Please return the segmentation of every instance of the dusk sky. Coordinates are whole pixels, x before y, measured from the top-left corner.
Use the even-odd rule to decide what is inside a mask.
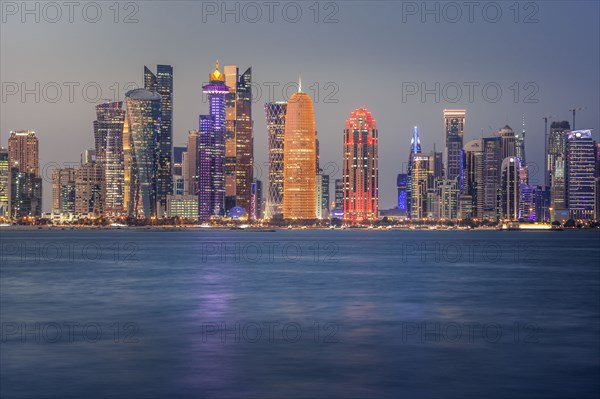
[[[405,168],[413,126],[418,125],[423,151],[443,147],[442,109],[464,107],[467,111],[465,142],[481,136],[491,136],[506,124],[519,131],[525,114],[527,162],[543,165],[543,116],[557,115],[555,119],[571,121],[570,108],[587,107],[577,113],[577,129],[593,129],[596,141],[600,124],[600,2],[588,1],[492,2],[481,2],[474,8],[471,23],[468,8],[458,1],[459,10],[439,1],[426,3],[432,10],[439,9],[439,23],[435,14],[421,15],[423,3],[392,1],[281,2],[274,9],[273,22],[269,21],[269,8],[262,3],[239,3],[239,23],[232,14],[222,23],[220,12],[223,2],[177,1],[121,2],[116,24],[113,2],[98,2],[103,14],[96,23],[87,22],[83,15],[84,1],[73,12],[74,23],[69,22],[68,8],[64,5],[61,14],[39,2],[40,22],[35,22],[35,15],[23,15],[22,2],[2,2],[1,55],[2,103],[0,121],[1,145],[5,147],[10,130],[30,129],[36,131],[40,145],[40,166],[79,162],[80,153],[93,146],[94,98],[123,99],[127,82],[142,84],[144,64],[155,70],[157,64],[171,64],[174,69],[174,145],[184,145],[188,130],[198,129],[198,115],[207,113],[207,102],[203,102],[201,88],[219,58],[221,66],[235,64],[243,71],[251,65],[255,84],[262,90],[256,94],[253,108],[256,174],[266,184],[267,134],[263,106],[269,100],[285,100],[282,86],[296,81],[301,73],[303,90],[313,97],[322,165],[341,164],[343,128],[348,115],[357,107],[366,106],[376,119],[379,132],[380,209],[396,206],[396,175]],[[44,212],[51,211],[50,169],[46,168],[44,188]],[[433,92],[424,98],[406,91],[424,85]],[[33,93],[39,81],[39,103],[31,93],[22,99],[23,82]],[[274,98],[269,98],[268,82],[278,82]],[[71,103],[66,82],[77,82]],[[532,167],[532,182],[542,183],[541,175]],[[81,88],[88,83],[90,100],[85,98]],[[131,12],[138,23],[122,22]],[[332,180],[342,175],[329,165]],[[96,10],[87,7],[87,19],[93,19]],[[496,102],[492,102],[498,86],[503,91]],[[433,93],[438,82],[440,86],[438,103]],[[294,24],[297,5],[303,14]],[[55,86],[62,86],[62,95],[57,97]],[[102,95],[97,97],[94,87],[101,87]],[[468,84],[475,88],[470,100]],[[256,4],[263,14],[256,18]],[[234,10],[236,1],[226,4]],[[313,19],[319,8],[318,23]]]

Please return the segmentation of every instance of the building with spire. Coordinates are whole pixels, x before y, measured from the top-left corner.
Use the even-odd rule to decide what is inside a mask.
[[[284,140],[284,182],[283,215],[284,219],[316,219],[316,136],[313,104],[309,95],[301,91],[301,81],[299,81],[299,90],[289,98],[286,110]]]
[[[352,223],[378,219],[378,133],[375,120],[365,107],[352,110],[344,131],[344,162],[343,166],[344,180],[344,221]]]
[[[224,166],[225,150],[226,96],[229,92],[229,88],[225,83],[225,75],[219,71],[219,64],[217,60],[214,72],[209,75],[209,82],[203,86],[203,93],[207,95],[209,106],[209,115],[200,115],[199,121],[198,142],[198,181],[197,185],[199,210],[199,220],[206,220],[212,217],[220,217],[225,216],[225,181]]]
[[[416,155],[421,153],[421,145],[420,140],[418,134],[418,127],[414,125],[413,134],[411,140],[411,144],[408,162],[407,169],[406,196],[407,194],[407,213],[410,217],[411,213],[412,190],[413,184],[412,186],[413,173],[414,159]]]
[[[445,145],[444,158],[445,172],[444,177],[448,180],[452,180],[457,179],[459,189],[462,193],[464,186],[463,147],[463,140],[466,114],[466,110],[457,110],[445,109],[443,112],[445,135]]]

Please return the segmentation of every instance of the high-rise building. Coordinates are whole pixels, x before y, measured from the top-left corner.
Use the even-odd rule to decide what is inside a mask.
[[[7,148],[0,147],[0,218],[6,217],[8,216],[9,204],[10,176],[10,172],[8,152]]]
[[[132,212],[130,208],[131,204],[131,187],[132,183],[131,179],[132,169],[132,162],[131,139],[127,116],[124,121],[122,135],[123,157],[123,168],[124,172],[123,177],[123,213],[128,215]]]
[[[519,177],[520,165],[520,160],[516,157],[512,156],[504,159],[501,168],[501,198],[500,196],[501,218],[515,221],[519,219],[520,195],[520,181]]]
[[[299,90],[289,98],[286,113],[284,140],[284,184],[283,215],[284,219],[316,219],[316,137],[313,104],[309,95],[301,91],[301,84]]]
[[[183,195],[184,193],[184,154],[186,155],[187,147],[183,146],[174,146],[173,151],[173,166],[172,170],[173,176],[172,175],[173,187],[173,195]]]
[[[263,215],[263,209],[262,205],[263,201],[263,188],[262,181],[254,178],[251,188],[252,193],[251,200],[251,218],[255,220],[262,219]]]
[[[36,176],[39,176],[39,157],[38,140],[34,131],[28,130],[20,130],[16,131],[11,131],[8,140],[8,153],[9,167],[12,168],[16,167],[20,172],[27,173],[32,173]]]
[[[287,110],[287,102],[270,102],[264,104],[268,135],[268,181],[266,218],[273,218],[274,216],[283,214],[284,176],[284,145],[285,123],[285,117]]]
[[[547,186],[536,186],[535,191],[535,210],[536,222],[549,222],[551,219],[551,215],[550,188]]]
[[[173,117],[173,68],[169,65],[157,65],[157,73],[155,76],[145,65],[144,70],[144,88],[149,91],[155,92],[160,95],[160,127],[156,139],[155,181],[157,206],[157,216],[162,217],[166,210],[167,200],[167,195],[171,194],[173,190],[172,183],[172,169]]]
[[[500,173],[501,164],[500,153],[500,141],[498,137],[493,137],[489,138],[482,138],[483,144],[483,218],[489,220],[496,220],[499,216],[500,212],[498,208],[497,200],[501,174]]]
[[[122,214],[123,210],[124,164],[123,145],[123,126],[125,118],[125,112],[122,108],[122,101],[110,102],[96,105],[97,120],[93,122],[94,130],[96,159],[102,170],[104,175],[103,179],[104,187],[102,188],[104,213],[110,215]]]
[[[526,160],[525,149],[525,138],[526,134],[525,125],[525,116],[523,115],[522,131],[519,133],[515,131],[515,156],[521,160],[521,184],[529,184],[528,168]]]
[[[322,202],[323,198],[323,176],[321,173],[317,173],[316,178],[316,194],[315,198],[316,206],[315,204],[316,210],[316,217],[317,219],[321,219],[324,217],[323,212]]]
[[[321,173],[320,171],[319,175],[321,176],[321,200],[320,204],[322,211],[322,216],[327,218],[330,210],[330,182],[329,175]]]
[[[184,180],[184,193],[188,195],[198,195],[198,149],[199,151],[198,142],[198,131],[194,130],[188,132],[187,145],[187,149],[185,155],[185,165],[181,166],[186,168],[183,172]]]
[[[595,151],[591,130],[578,130],[567,132],[566,138],[565,180],[567,205],[569,212],[569,216],[574,219],[593,220],[596,215],[595,208],[596,204],[595,195],[595,170],[596,166]]]
[[[78,214],[93,214],[98,217],[102,212],[103,206],[102,202],[103,198],[102,193],[104,174],[100,164],[95,162],[87,162],[75,170],[75,212]]]
[[[251,187],[253,180],[253,131],[252,108],[252,71],[250,67],[240,76],[238,67],[234,65],[224,66],[225,84],[230,90],[226,95],[225,150],[224,170],[225,174],[225,211],[237,206],[242,207],[247,211],[250,209],[252,192]]]
[[[16,219],[26,217],[37,217],[41,216],[42,208],[42,179],[34,173],[19,170],[18,164],[15,164],[10,170],[10,186],[9,193],[10,203],[9,216]]]
[[[463,140],[466,114],[466,110],[453,110],[445,109],[443,113],[445,133],[445,150],[444,154],[445,174],[445,178],[449,180],[457,179],[458,185],[461,192],[463,191]]]
[[[519,193],[520,196],[519,201],[519,219],[523,219],[527,221],[536,221],[536,187],[532,185],[522,183],[520,184]]]
[[[157,140],[161,127],[160,119],[161,111],[161,96],[155,92],[144,89],[134,89],[126,93],[126,99],[128,126],[130,134],[131,156],[131,179],[130,202],[128,209],[129,214],[135,217],[142,217],[148,219],[157,216],[156,177],[157,170],[156,166]]]
[[[378,216],[378,133],[375,120],[366,108],[358,108],[351,112],[344,131],[344,162],[343,166],[344,182],[344,220],[351,222],[360,222],[366,220],[375,220]]]
[[[334,202],[335,204],[334,208],[339,211],[343,212],[344,194],[344,180],[342,179],[335,179],[334,186],[335,184]]]
[[[559,215],[566,214],[567,208],[566,176],[564,153],[551,158],[554,160],[554,165],[551,170],[551,206],[554,211],[554,215]]]
[[[421,147],[420,140],[418,134],[418,128],[416,125],[413,130],[413,135],[411,139],[411,149],[409,155],[408,163],[407,168],[407,213],[410,218],[411,212],[412,190],[413,185],[412,182],[413,175],[412,170],[414,163],[414,159],[415,155],[421,153]]]
[[[56,169],[52,171],[52,197],[53,201],[52,210],[53,213],[75,213],[76,183],[76,169],[70,167],[68,168]]]
[[[451,180],[445,179],[441,179],[436,183],[437,190],[437,194],[439,197],[439,209],[437,212],[439,218],[447,220],[456,220],[459,215],[459,193],[458,180],[456,179]]]
[[[407,177],[407,173],[402,173],[397,175],[397,207],[400,211],[402,216],[406,216],[408,209],[408,200],[407,196],[408,194]]]
[[[226,97],[230,90],[225,84],[225,75],[218,70],[218,62],[217,60],[215,71],[209,75],[209,83],[203,86],[203,93],[207,95],[209,104],[209,115],[201,115],[199,122],[198,153],[198,174],[199,216],[200,220],[206,220],[212,217],[218,217],[225,216],[225,181],[224,168],[225,144]]]
[[[484,200],[485,196],[484,191],[485,186],[484,171],[484,146],[483,139],[478,139],[467,142],[464,147],[465,161],[465,194],[471,197],[471,218],[482,219],[484,211]]]
[[[427,204],[427,195],[432,183],[432,179],[430,179],[430,173],[431,169],[430,165],[431,161],[431,156],[424,154],[414,154],[412,158],[411,175],[411,212],[410,217],[414,220],[421,220],[427,218],[427,213],[428,209]]]
[[[553,179],[554,170],[556,163],[556,158],[560,156],[564,158],[565,148],[565,133],[570,129],[570,125],[568,121],[563,121],[559,122],[552,122],[547,139],[546,169],[545,176],[545,185],[550,186]]]
[[[515,134],[511,127],[507,125],[499,130],[498,136],[500,140],[500,156],[502,160],[507,159],[505,158],[516,156],[516,141]]]

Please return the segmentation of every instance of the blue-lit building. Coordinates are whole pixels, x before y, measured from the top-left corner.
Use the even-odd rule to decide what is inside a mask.
[[[204,220],[214,217],[224,216],[225,206],[225,182],[224,167],[225,145],[226,95],[230,90],[225,84],[225,75],[219,72],[217,62],[215,71],[209,75],[209,83],[203,86],[203,91],[207,96],[209,104],[209,115],[201,115],[199,119],[198,158],[198,175],[199,219]]]
[[[400,211],[407,213],[408,211],[408,174],[402,173],[397,175],[397,189],[398,191],[397,206]]]

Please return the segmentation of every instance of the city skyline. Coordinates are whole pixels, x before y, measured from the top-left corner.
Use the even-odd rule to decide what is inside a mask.
[[[497,24],[488,23],[479,16],[472,28],[480,28],[478,45],[474,45],[473,30],[467,21],[456,24],[427,22],[412,17],[392,28],[387,22],[392,16],[401,14],[401,6],[378,1],[372,8],[365,4],[341,3],[336,23],[315,25],[305,9],[305,18],[295,25],[280,20],[273,23],[226,23],[210,18],[205,23],[191,24],[190,18],[201,18],[201,5],[190,5],[190,9],[174,6],[171,13],[181,22],[168,39],[152,28],[162,23],[158,4],[140,3],[139,24],[118,24],[103,20],[77,37],[72,36],[69,24],[33,24],[2,46],[2,58],[13,59],[28,36],[34,35],[42,42],[59,39],[65,43],[65,49],[58,49],[56,56],[43,61],[45,67],[42,74],[36,69],[45,53],[21,54],[19,66],[7,63],[0,72],[3,82],[26,82],[29,89],[37,82],[79,82],[73,104],[67,98],[68,90],[63,85],[63,98],[54,104],[42,99],[36,104],[31,94],[21,103],[21,93],[9,95],[3,104],[0,132],[3,144],[11,130],[34,129],[44,144],[39,163],[78,162],[80,152],[93,146],[89,136],[94,103],[83,100],[80,89],[88,82],[97,82],[105,96],[114,100],[112,85],[122,101],[127,81],[143,86],[139,70],[145,65],[170,64],[175,71],[174,86],[173,145],[186,143],[187,131],[197,129],[197,111],[206,105],[198,88],[206,82],[205,73],[218,57],[224,65],[252,66],[253,81],[262,89],[253,102],[255,162],[265,182],[268,143],[266,123],[262,115],[264,102],[285,100],[281,87],[296,82],[298,74],[302,73],[306,92],[313,96],[318,90],[320,97],[315,102],[315,122],[319,135],[322,165],[332,162],[340,164],[341,150],[339,146],[340,123],[355,106],[365,105],[377,115],[381,139],[387,144],[380,149],[380,208],[385,209],[396,205],[395,178],[407,161],[405,143],[415,125],[419,126],[423,148],[444,147],[438,113],[443,109],[463,108],[469,113],[464,142],[487,135],[508,124],[519,131],[525,113],[528,143],[542,143],[544,115],[558,115],[553,120],[571,120],[569,108],[588,107],[577,113],[577,128],[591,128],[597,140],[600,121],[598,114],[600,83],[596,73],[599,65],[597,44],[598,26],[592,22],[599,5],[581,2],[579,7],[571,7],[568,2],[541,6],[537,24],[514,23],[509,9],[504,9],[504,18]],[[437,81],[443,86],[456,81],[463,89],[463,98],[453,104],[441,98],[437,104],[433,94],[421,101],[420,84],[432,89]],[[132,45],[154,42],[153,50],[132,52],[108,46],[110,40],[128,32]],[[223,44],[244,34],[247,46],[222,46],[210,41],[193,42],[194,37],[204,37],[216,28],[224,30]],[[496,81],[503,89],[502,99],[496,103],[485,101],[481,94],[482,85]],[[369,35],[362,29],[355,32],[350,28],[357,25],[359,18],[385,26],[385,34]],[[522,49],[514,45],[525,35],[542,35],[546,38],[539,47]],[[528,145],[527,161],[543,169],[543,148],[539,145]],[[275,28],[280,34],[276,41],[296,39],[294,48],[274,48],[275,38],[260,34]],[[478,49],[477,54],[461,51],[454,53],[441,36]],[[99,44],[103,55],[85,44],[99,28],[106,40]],[[402,83],[416,83],[420,92],[402,100]],[[373,85],[363,78],[370,69],[383,78],[381,86]],[[479,82],[473,103],[468,102],[466,82]],[[363,46],[367,56],[354,60],[349,55],[353,46]],[[553,25],[577,21],[578,29],[554,30]],[[3,37],[8,37],[15,24],[10,18],[2,27]],[[44,188],[44,209],[49,212],[50,194],[47,184]],[[85,62],[77,59],[68,48],[79,48]],[[268,82],[280,83],[270,99]],[[301,54],[303,61],[288,59],[287,54]],[[514,102],[515,82],[519,83],[519,101]],[[541,184],[543,171],[530,171]],[[267,49],[267,56],[258,55],[251,48]],[[525,97],[538,90],[531,98],[539,102],[526,102]],[[569,57],[554,57],[561,48]],[[72,144],[67,150],[59,144],[66,141]],[[496,38],[500,31],[505,39],[498,43]],[[171,40],[177,40],[179,46],[170,46]],[[531,81],[538,87],[524,87]],[[401,58],[397,53],[412,55]],[[191,51],[199,45],[202,51]],[[55,142],[49,138],[65,138]],[[510,65],[519,64],[517,71]],[[565,76],[562,70],[572,70]]]

